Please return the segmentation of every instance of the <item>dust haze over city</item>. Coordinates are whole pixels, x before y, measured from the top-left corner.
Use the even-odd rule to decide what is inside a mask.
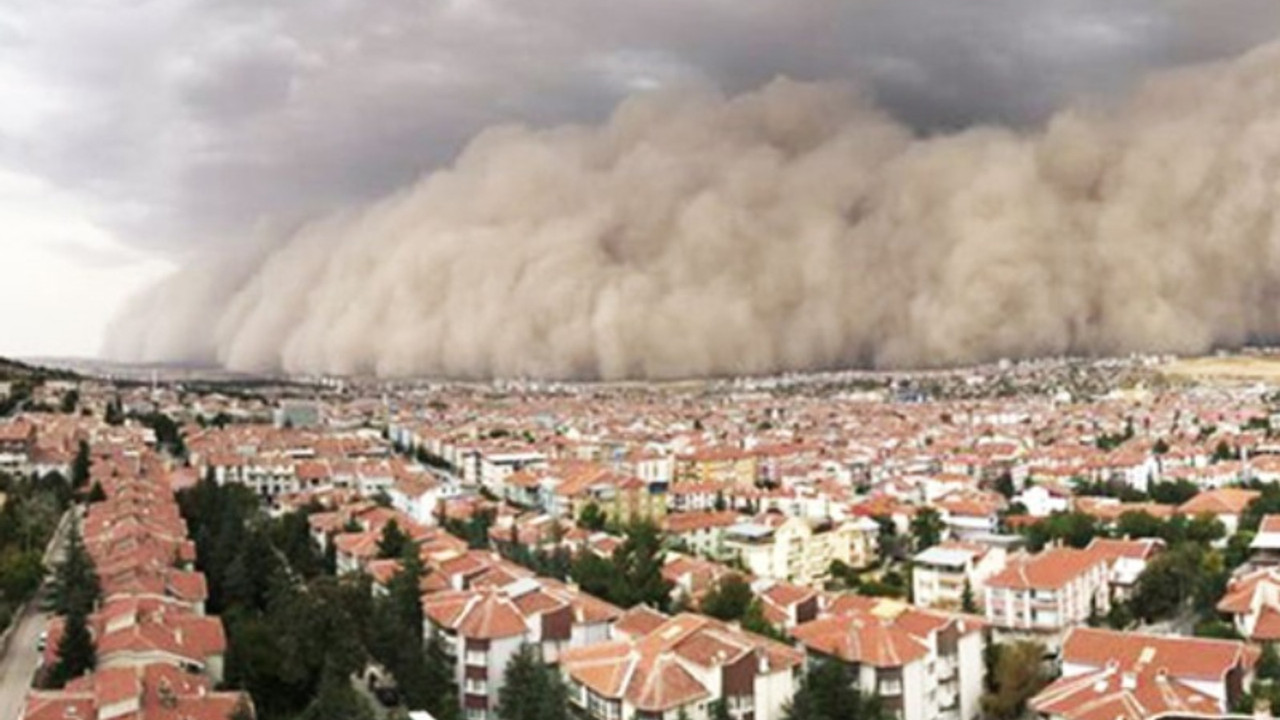
[[[3,0],[0,24],[0,720],[1258,720],[1280,712],[1280,2],[1269,0]]]
[[[90,217],[124,246],[177,267],[169,276],[140,283],[102,332],[102,355],[116,360],[220,365],[234,370],[403,376],[661,379],[823,369],[949,367],[1009,357],[1203,351],[1265,342],[1275,336],[1280,270],[1274,214],[1275,187],[1280,11],[1270,2],[884,2],[620,3],[608,12],[566,0],[536,12],[507,3],[445,3],[361,9],[326,3],[291,9],[193,3],[181,10],[138,7],[114,19],[82,9],[5,14],[15,75],[54,88],[40,124],[14,122],[0,160],[85,202]],[[57,22],[103,62],[51,59]]]

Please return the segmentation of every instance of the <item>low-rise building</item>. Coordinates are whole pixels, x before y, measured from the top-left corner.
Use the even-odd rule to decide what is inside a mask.
[[[1146,568],[1151,559],[1164,550],[1165,544],[1162,540],[1154,538],[1130,539],[1099,538],[1092,540],[1086,550],[1106,559],[1109,570],[1108,580],[1112,602],[1126,600],[1132,596],[1139,577]]]
[[[982,659],[985,645],[984,623],[976,617],[923,610],[898,601],[849,595],[839,597],[822,617],[791,629],[791,634],[803,645],[812,660],[833,660],[846,664],[862,693],[879,697],[887,710],[902,720],[972,720],[980,713],[980,698],[984,690],[985,666]]]
[[[1048,720],[1143,720],[1160,717],[1215,717],[1227,713],[1245,692],[1251,682],[1255,655],[1243,642],[1171,636],[1161,636],[1087,628],[1072,628],[1063,642],[1061,656],[1062,676],[1029,701],[1032,710]]]
[[[626,634],[608,642],[566,651],[561,657],[561,668],[569,687],[570,702],[591,720],[674,720],[679,717],[700,720],[710,719],[713,703],[722,702],[734,720],[780,720],[785,703],[793,696],[804,654],[786,645],[734,628],[722,622],[700,615],[682,614],[654,626],[647,622],[639,623],[635,635]]]
[[[1004,568],[1006,557],[1005,550],[972,543],[949,541],[922,551],[913,558],[913,602],[920,607],[954,610],[961,610],[966,591],[976,606],[983,605],[987,580]]]
[[[208,678],[191,674],[171,665],[158,663],[141,666],[104,669],[72,680],[62,690],[36,690],[28,694],[19,717],[23,720],[166,720],[177,718],[192,720],[225,720],[232,717],[252,718],[254,714],[253,702],[247,693],[236,691],[219,691]]]
[[[455,677],[463,710],[470,720],[484,720],[493,716],[509,662],[524,644],[535,645],[544,661],[556,663],[569,649],[602,643],[610,637],[610,625],[622,614],[618,608],[569,587],[545,578],[522,577],[499,585],[487,585],[473,577],[467,589],[432,592],[423,597],[425,632],[436,635],[455,664]]]

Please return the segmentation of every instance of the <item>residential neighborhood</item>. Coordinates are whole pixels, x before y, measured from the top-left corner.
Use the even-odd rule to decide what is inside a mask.
[[[186,387],[180,382],[127,383],[93,377],[27,386],[25,403],[0,422],[0,460],[7,506],[48,499],[46,582],[5,584],[6,623],[39,626],[40,644],[15,706],[19,720],[390,717],[521,720],[534,698],[559,698],[535,713],[612,720],[807,720],[810,707],[842,693],[855,718],[917,720],[1114,719],[1262,717],[1280,697],[1280,486],[1276,482],[1280,396],[1263,387],[1160,383],[1153,373],[1131,368],[1151,386],[1106,388],[1067,398],[1075,368],[1030,365],[984,374],[931,376],[928,396],[901,393],[902,379],[822,378],[809,385],[757,380],[672,389],[584,385],[332,383]],[[1010,377],[1023,384],[1007,396],[976,389]]]

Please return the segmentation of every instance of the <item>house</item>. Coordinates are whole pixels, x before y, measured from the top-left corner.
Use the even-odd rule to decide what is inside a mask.
[[[722,702],[734,720],[780,720],[785,703],[794,695],[798,670],[803,663],[803,653],[788,646],[738,629],[708,617],[684,613],[668,619],[646,631],[621,635],[611,641],[565,651],[560,659],[573,708],[594,720],[675,720],[684,716],[692,720],[709,720],[714,702]]]
[[[398,478],[387,491],[393,507],[400,511],[420,525],[432,525],[436,519],[437,505],[442,498],[452,494],[451,489],[429,475],[423,474]]]
[[[1029,707],[1041,717],[1051,720],[1145,720],[1158,717],[1214,717],[1227,713],[1245,692],[1251,682],[1255,655],[1243,642],[1172,636],[1161,636],[1080,627],[1071,629],[1063,642],[1061,656],[1062,676],[1030,700]]]
[[[640,521],[661,522],[667,511],[666,485],[645,480],[640,477],[621,475],[616,484],[616,492],[611,502],[602,508],[606,512],[608,517],[623,525]]]
[[[477,720],[493,717],[510,659],[526,644],[536,646],[545,662],[557,662],[572,649],[606,642],[610,636],[610,625],[623,614],[618,608],[567,586],[545,578],[522,577],[494,586],[473,579],[472,588],[429,593],[423,596],[424,631],[441,639],[446,652],[454,661],[460,703],[467,717]]]
[[[1056,646],[1063,632],[1071,626],[1085,623],[1092,613],[1105,614],[1110,609],[1109,586],[1109,568],[1107,558],[1089,551],[1067,548],[1053,548],[1034,555],[1023,553],[1010,557],[1005,568],[987,581],[985,604],[986,618],[1000,635],[1033,636],[1052,648]]]
[[[26,473],[36,447],[37,429],[34,424],[23,420],[0,423],[0,472],[18,475]]]
[[[689,454],[677,456],[675,467],[675,483],[690,482],[724,484],[745,488],[749,488],[755,485],[759,470],[758,456],[754,452],[730,447],[717,447],[698,450]]]
[[[1086,550],[1106,559],[1109,569],[1108,582],[1112,601],[1126,600],[1132,595],[1138,579],[1151,559],[1165,549],[1165,543],[1161,539],[1145,538],[1132,540],[1096,537],[1092,540]]]
[[[666,516],[662,525],[662,529],[669,540],[693,554],[718,559],[725,558],[724,540],[727,531],[742,519],[737,512],[731,510],[719,511],[712,510],[675,513]]]
[[[1072,495],[1069,489],[1055,483],[1046,482],[1030,486],[1014,497],[1012,501],[1022,504],[1026,509],[1026,514],[1038,518],[1047,517],[1055,513],[1066,512],[1071,509]]]
[[[992,576],[1004,568],[1007,555],[1005,549],[957,541],[948,541],[920,552],[913,558],[913,601],[919,607],[958,610],[963,606],[963,598],[967,588],[976,605],[984,603],[986,582]]]
[[[1258,531],[1250,544],[1251,554],[1249,564],[1255,568],[1280,566],[1280,515],[1266,515],[1261,520]]]
[[[225,633],[220,618],[201,615],[160,600],[129,598],[106,603],[89,618],[90,631],[95,640],[98,668],[137,667],[159,662],[204,674],[217,684],[223,679],[223,661],[227,645]],[[65,626],[63,618],[57,616],[49,623],[47,644],[44,653],[44,667],[52,667],[56,663],[57,648]]]
[[[879,697],[887,710],[903,720],[971,720],[978,716],[984,686],[985,666],[982,659],[986,642],[983,622],[977,618],[918,609],[898,601],[849,595],[839,597],[823,616],[793,628],[790,634],[804,647],[811,660],[830,659],[847,665],[862,692]]]
[[[761,605],[764,618],[775,627],[791,628],[814,619],[820,614],[822,598],[817,590],[803,586],[770,580],[757,580],[751,585]]]
[[[1272,566],[1252,571],[1234,580],[1217,606],[1218,612],[1232,616],[1234,627],[1244,638],[1259,642],[1280,640],[1280,567]]]
[[[223,720],[233,717],[254,717],[253,702],[247,693],[236,691],[219,691],[208,678],[191,674],[171,665],[156,663],[135,667],[105,668],[72,680],[62,690],[36,690],[28,693],[18,717],[22,720],[110,720],[121,718],[132,720],[170,720],[174,718],[188,718],[194,720]]]
[[[1180,513],[1189,517],[1194,517],[1206,514],[1216,517],[1225,526],[1227,538],[1235,534],[1239,528],[1240,517],[1248,506],[1261,495],[1260,491],[1237,488],[1221,488],[1201,492],[1177,508]]]
[[[938,500],[934,503],[950,535],[961,540],[996,533],[999,527],[999,512],[1005,505],[1004,499],[996,493],[961,492],[952,494]]]

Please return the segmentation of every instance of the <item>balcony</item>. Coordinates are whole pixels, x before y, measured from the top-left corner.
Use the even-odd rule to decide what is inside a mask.
[[[901,681],[883,681],[878,684],[877,690],[877,694],[882,697],[897,697],[902,695],[902,685]]]
[[[958,667],[954,658],[938,659],[935,665],[935,676],[939,682],[945,682],[955,679]]]

